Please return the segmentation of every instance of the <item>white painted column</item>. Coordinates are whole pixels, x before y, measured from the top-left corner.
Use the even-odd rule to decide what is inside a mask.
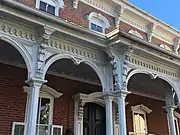
[[[74,103],[74,135],[83,135],[83,106],[80,102],[80,100],[75,100]]]
[[[45,80],[35,78],[31,78],[31,79],[26,81],[30,86],[29,93],[29,97],[28,108],[27,119],[26,126],[25,135],[36,135],[36,123],[37,119],[38,105],[39,97],[40,89],[42,85],[42,84],[46,82]]]
[[[176,135],[176,130],[174,118],[174,109],[177,107],[173,106],[166,106],[165,108],[167,112],[168,121],[169,129],[169,134],[172,135]]]
[[[118,110],[119,109],[115,110],[114,115],[115,115],[114,122],[114,135],[119,135],[119,115]]]
[[[112,96],[114,95],[108,95],[108,94],[104,96],[106,104],[106,135],[113,135],[113,124],[114,126],[113,121],[113,117],[112,102],[114,97]]]
[[[126,107],[125,99],[127,95],[128,94],[131,92],[120,90],[122,91],[118,91],[117,94],[118,98],[117,96],[118,100],[118,105],[119,119],[119,135],[127,135],[126,119],[125,105]]]

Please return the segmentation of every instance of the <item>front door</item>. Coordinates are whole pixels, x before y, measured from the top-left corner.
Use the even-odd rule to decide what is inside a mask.
[[[106,131],[105,133],[105,124],[106,126],[105,120],[106,122],[105,115],[105,110],[102,106],[95,104],[91,103],[87,103],[86,105],[85,103],[84,110],[83,127],[83,135],[105,135]]]

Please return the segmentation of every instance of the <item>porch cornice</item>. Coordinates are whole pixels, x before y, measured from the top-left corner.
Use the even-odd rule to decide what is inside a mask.
[[[180,60],[180,55],[176,54],[176,53],[165,50],[159,47],[158,46],[151,43],[143,40],[135,36],[131,35],[130,34],[123,31],[117,30],[111,33],[107,36],[108,44],[107,46],[118,45],[127,45],[132,46],[134,50],[138,50],[152,56],[156,56],[155,57],[173,64],[180,66],[179,62]],[[175,60],[172,60],[173,59]]]

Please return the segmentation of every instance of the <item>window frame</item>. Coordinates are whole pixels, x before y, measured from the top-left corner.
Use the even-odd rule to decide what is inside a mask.
[[[46,98],[50,100],[50,107],[49,120],[48,125],[52,125],[53,121],[53,117],[54,103],[54,97],[48,93],[42,92],[40,92],[39,99]],[[36,114],[39,116],[36,118],[40,118],[39,115],[40,117],[40,106],[38,106],[39,111],[38,112],[39,114]],[[36,123],[39,124],[40,124],[40,123]],[[39,103],[38,105],[40,105]],[[39,122],[39,120],[37,121]]]
[[[140,105],[133,106],[131,107],[133,119],[133,129],[135,134],[136,132],[135,126],[136,128],[135,123],[135,114],[140,114],[144,116],[145,128],[147,129],[145,131],[147,135],[148,133],[148,128],[147,117],[147,113],[151,113],[153,111],[151,110],[147,107],[142,104]]]
[[[176,129],[178,129],[177,133],[179,133],[176,135],[180,135],[180,114],[178,112],[174,111],[174,121],[176,122],[175,125],[176,127],[177,125]]]
[[[62,9],[64,5],[64,1],[62,0],[36,0],[36,8],[40,10],[41,12],[40,7],[40,1],[41,1],[47,4],[47,5],[51,5],[51,6],[55,7],[55,16],[59,16],[59,10],[61,7]],[[53,15],[47,12],[44,12],[50,14],[51,15]]]
[[[54,98],[58,98],[64,94],[58,92],[54,89],[46,85],[43,85],[41,88],[39,95],[39,98],[46,98],[50,99],[50,110],[49,121],[49,125],[52,125],[53,123],[53,117],[54,113],[53,115],[54,107]],[[25,119],[24,123],[25,122],[27,121],[27,117],[29,102],[29,94],[30,88],[26,86],[23,87],[25,93],[27,93],[26,109],[25,112]],[[39,101],[38,104],[39,106]],[[38,113],[37,115],[39,115]],[[37,124],[39,124],[38,122]],[[39,107],[38,108],[39,110]]]
[[[99,33],[103,33],[104,34],[106,29],[110,27],[109,21],[103,16],[100,14],[93,12],[91,12],[87,17],[87,18],[89,22],[89,29],[90,29],[94,31]],[[102,27],[102,32],[101,32],[91,29],[91,24],[95,24],[97,26]]]

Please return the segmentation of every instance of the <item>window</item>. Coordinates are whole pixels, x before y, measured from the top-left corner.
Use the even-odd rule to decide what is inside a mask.
[[[170,47],[169,46],[164,44],[160,44],[160,47],[166,50],[171,51],[172,51]]]
[[[176,112],[174,112],[174,119],[176,131],[176,135],[180,135],[180,122],[179,124],[180,120],[180,114]]]
[[[95,30],[95,31],[103,33],[103,28],[102,27],[97,25],[93,23],[91,23],[91,30]]]
[[[50,14],[58,16],[59,14],[59,9],[63,7],[64,5],[64,4],[63,0],[36,0],[36,8],[38,8],[40,10]]]
[[[40,92],[39,99],[38,109],[37,118],[37,124],[36,135],[46,135],[50,134],[51,128],[51,126],[53,122],[53,112],[54,98],[59,98],[62,94],[63,93],[59,93],[55,90],[50,87],[43,85]],[[25,91],[28,95],[27,94],[27,99],[26,116],[28,111],[29,97],[29,87],[24,86],[24,93]]]
[[[52,125],[53,108],[53,104],[54,100],[53,102],[54,99],[48,96],[40,94],[39,101],[38,109],[37,120],[37,127],[36,134],[39,135],[50,134],[50,125]]]
[[[40,4],[39,9],[45,12],[49,13],[53,15],[55,15],[55,7],[44,2],[40,1]]]
[[[179,121],[177,117],[174,118],[174,119],[176,131],[176,135],[179,135]]]
[[[132,109],[133,115],[133,119],[134,133],[138,135],[148,134],[146,133],[148,133],[147,128],[147,123],[146,114],[151,112],[152,111],[145,106],[143,105],[135,105],[137,106],[133,106]]]
[[[95,32],[105,33],[105,29],[110,27],[110,25],[108,21],[105,17],[100,14],[94,13],[96,12],[91,12],[88,16],[89,24],[89,28],[92,30],[97,31]]]
[[[134,113],[134,132],[137,134],[141,134],[139,135],[144,134],[146,134],[147,131],[146,126],[146,115],[144,114],[138,113]]]

